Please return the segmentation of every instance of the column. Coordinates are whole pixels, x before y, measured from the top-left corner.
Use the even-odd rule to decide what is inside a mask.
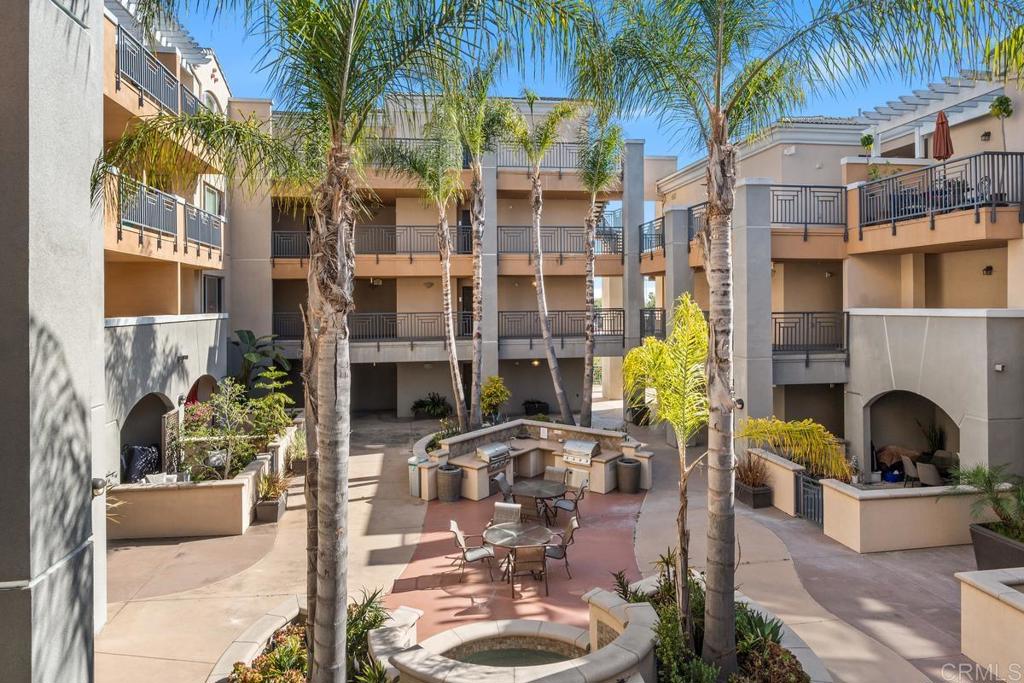
[[[899,267],[900,281],[900,308],[922,308],[926,306],[925,254],[919,253],[909,253],[900,255]]]
[[[6,243],[0,254],[4,284],[0,298],[0,340],[9,357],[2,392],[3,475],[0,479],[0,519],[5,537],[0,555],[0,679],[29,683],[92,681],[94,631],[105,620],[105,496],[93,497],[92,478],[106,474],[104,433],[103,240],[102,202],[91,202],[89,183],[91,170],[103,143],[103,3],[99,0],[76,2],[0,2],[0,42],[5,48],[0,67],[0,119],[5,127],[0,139],[0,182],[6,190],[0,227]]]
[[[693,293],[693,271],[689,264],[689,207],[671,206],[664,211],[665,256],[665,271],[663,283],[664,307],[666,311],[666,327],[678,298],[685,292]]]
[[[744,401],[744,408],[736,412],[737,418],[771,416],[773,409],[772,330],[771,309],[771,267],[770,180],[762,178],[745,178],[737,182],[735,206],[733,216],[733,258],[734,330],[733,334],[735,386],[737,397]]]
[[[482,322],[483,351],[481,371],[484,382],[488,376],[499,374],[498,306],[498,213],[496,156],[495,152],[487,152],[483,159],[483,184],[485,196],[485,223],[483,239],[482,280]]]
[[[1024,308],[1024,239],[1007,240],[1007,308]]]
[[[640,270],[640,242],[639,227],[644,221],[644,144],[642,140],[626,141],[623,162],[622,211],[624,262],[623,293],[623,306],[625,313],[625,350],[638,346],[641,340],[640,321],[640,310],[643,305],[643,282]]]

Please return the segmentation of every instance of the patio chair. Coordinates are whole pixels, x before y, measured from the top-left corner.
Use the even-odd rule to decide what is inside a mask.
[[[522,516],[522,505],[513,503],[496,502],[494,505],[494,511],[492,519],[489,525],[505,523],[517,523],[521,522]]]
[[[543,501],[529,496],[515,495],[513,498],[515,502],[521,506],[521,515],[522,521],[534,521],[539,522],[545,518],[546,514],[546,510]]]
[[[505,503],[513,503],[512,489],[504,472],[500,472],[491,478],[497,485]]]
[[[933,464],[929,463],[917,463],[916,467],[919,483],[926,486],[941,486],[945,485],[937,467]]]
[[[574,543],[574,531],[580,527],[576,516],[572,516],[562,531],[558,532],[559,542],[545,547],[545,553],[546,557],[557,560],[563,560],[568,577],[572,578],[567,555],[568,551],[568,547]]]
[[[544,480],[549,481],[557,481],[565,484],[569,471],[567,467],[547,466],[545,469]]]
[[[554,501],[551,507],[555,518],[557,519],[557,514],[559,510],[564,510],[574,514],[578,519],[582,517],[579,511],[579,504],[583,499],[589,487],[589,479],[585,477],[578,489],[567,491],[565,496]]]
[[[464,534],[455,520],[450,520],[450,530],[454,537],[455,543],[460,554],[455,560],[459,562],[460,574],[459,583],[463,581],[466,565],[475,562],[481,562],[487,566],[489,577],[493,582],[492,562],[495,557],[494,548],[483,544],[471,546],[467,544],[467,538],[482,538],[481,534]]]
[[[536,547],[529,547],[517,548],[513,556],[510,577],[510,581],[512,585],[513,599],[515,595],[515,577],[519,576],[530,575],[536,580],[544,580],[545,596],[549,595],[546,559],[547,560],[546,547],[542,546]]]
[[[919,480],[918,471],[914,461],[905,455],[900,455],[904,471],[904,487],[911,483]]]

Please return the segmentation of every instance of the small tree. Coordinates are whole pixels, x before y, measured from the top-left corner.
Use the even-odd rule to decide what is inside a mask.
[[[874,135],[867,133],[862,135],[860,139],[860,144],[863,149],[870,155],[872,149],[874,144]]]
[[[501,406],[505,404],[510,398],[511,394],[500,376],[492,375],[487,378],[483,385],[481,392],[481,409],[485,418],[496,418]]]
[[[241,358],[241,367],[235,379],[244,388],[251,387],[253,375],[263,368],[275,364],[286,370],[290,370],[290,363],[284,355],[284,348],[275,342],[276,335],[269,335],[257,336],[250,330],[235,330],[235,337],[230,339],[230,343],[239,350]]]
[[[263,393],[259,396],[248,400],[248,406],[253,435],[261,438],[258,449],[265,448],[269,440],[283,432],[291,422],[286,409],[296,402],[282,390],[293,384],[286,378],[288,374],[273,365],[264,369],[258,376],[253,388]]]
[[[1005,152],[1007,148],[1005,130],[1005,119],[1009,117],[1013,114],[1013,104],[1011,99],[1005,95],[1000,95],[993,100],[990,106],[990,114],[995,117],[1000,121],[1003,150]]]

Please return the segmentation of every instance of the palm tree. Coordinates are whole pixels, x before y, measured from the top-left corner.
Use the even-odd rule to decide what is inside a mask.
[[[598,195],[606,192],[619,182],[623,143],[622,129],[599,114],[592,114],[580,129],[579,136],[580,150],[577,162],[581,186],[589,193],[590,203],[585,219],[585,255],[586,259],[585,305],[586,311],[583,390],[579,424],[589,427],[592,421],[592,400],[594,377],[594,358],[595,316],[594,287],[596,230],[600,210],[597,204]]]
[[[316,368],[307,375],[315,379],[317,482],[315,549],[308,549],[308,557],[316,559],[316,590],[307,596],[313,628],[310,677],[315,683],[345,680],[347,522],[351,368],[347,316],[353,309],[354,219],[360,196],[360,153],[369,132],[439,70],[439,64],[465,54],[469,41],[486,43],[497,33],[513,36],[519,50],[555,34],[567,46],[575,5],[567,0],[540,0],[536,3],[408,0],[325,1],[315,0],[212,0],[211,6],[233,8],[240,5],[255,24],[250,32],[263,38],[263,62],[276,86],[280,108],[291,113],[274,121],[280,130],[273,134],[265,123],[252,119],[232,121],[211,113],[159,115],[139,121],[127,134],[104,152],[96,174],[114,167],[139,177],[192,178],[208,170],[190,151],[204,148],[226,177],[265,192],[270,179],[295,185],[310,194],[314,224],[310,239],[310,276],[312,305],[307,308],[307,345],[314,350]],[[146,0],[144,6],[172,12],[179,0]]]
[[[648,389],[653,390],[653,399],[649,404],[651,418],[656,422],[668,423],[675,432],[680,470],[679,489],[679,506],[676,517],[678,546],[675,571],[676,597],[684,641],[692,651],[693,637],[689,606],[688,563],[689,533],[687,529],[688,496],[687,491],[689,476],[701,460],[686,463],[686,444],[708,421],[708,399],[706,389],[706,367],[708,352],[708,328],[701,310],[690,294],[684,293],[677,302],[671,319],[671,327],[664,341],[648,336],[641,345],[629,351],[623,361],[624,395],[644,397]]]
[[[616,4],[601,19],[611,40],[622,110],[655,113],[666,123],[696,134],[707,152],[707,227],[701,237],[710,292],[709,425],[708,448],[709,475],[707,592],[703,656],[727,677],[735,671],[734,585],[735,559],[733,412],[743,403],[734,393],[732,358],[731,224],[737,166],[734,140],[757,132],[803,103],[806,92],[837,93],[874,76],[891,77],[894,72],[908,79],[932,72],[940,64],[973,66],[981,63],[988,40],[1007,36],[1020,22],[1021,4],[969,0],[952,5],[934,0],[878,0],[817,0],[798,6],[779,0],[751,3],[734,0],[666,0]]]
[[[456,346],[453,303],[451,287],[451,237],[447,212],[452,204],[459,201],[463,192],[462,178],[462,158],[454,130],[445,126],[446,120],[442,118],[430,122],[427,128],[432,136],[419,145],[410,145],[388,140],[371,148],[370,156],[375,165],[390,173],[409,179],[414,183],[426,202],[433,205],[437,213],[437,240],[442,266],[442,300],[445,343],[449,359],[450,376],[460,430],[467,430],[469,422]]]
[[[492,98],[489,94],[505,51],[496,49],[479,67],[471,68],[466,61],[460,61],[455,69],[441,75],[443,90],[435,113],[444,124],[455,131],[467,156],[471,177],[468,195],[470,207],[473,266],[472,339],[472,358],[469,424],[471,428],[482,425],[481,397],[483,345],[482,341],[483,243],[486,209],[483,182],[483,154],[492,151],[510,128],[516,111],[508,99]]]
[[[518,111],[508,136],[525,153],[531,187],[532,229],[534,244],[533,251],[539,324],[544,342],[546,356],[562,421],[566,424],[574,424],[573,414],[566,394],[556,354],[547,305],[544,281],[541,221],[543,209],[543,191],[540,173],[544,156],[560,138],[560,127],[577,115],[578,108],[575,103],[563,101],[554,105],[549,113],[537,120],[534,110],[538,96],[528,89],[524,94],[529,110],[528,117]]]

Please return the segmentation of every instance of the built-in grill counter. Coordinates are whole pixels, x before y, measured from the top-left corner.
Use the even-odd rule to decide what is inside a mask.
[[[562,425],[525,419],[520,419],[442,440],[440,449],[428,454],[425,461],[420,463],[421,497],[428,501],[436,496],[436,466],[444,462],[463,468],[462,497],[478,501],[491,495],[490,479],[498,472],[504,472],[511,484],[518,478],[530,478],[542,475],[546,466],[563,466],[570,470],[568,485],[576,487],[588,479],[591,492],[605,494],[616,489],[616,461],[622,457],[637,458],[641,463],[641,488],[648,489],[651,485],[650,462],[652,453],[643,449],[643,445],[622,432]]]

